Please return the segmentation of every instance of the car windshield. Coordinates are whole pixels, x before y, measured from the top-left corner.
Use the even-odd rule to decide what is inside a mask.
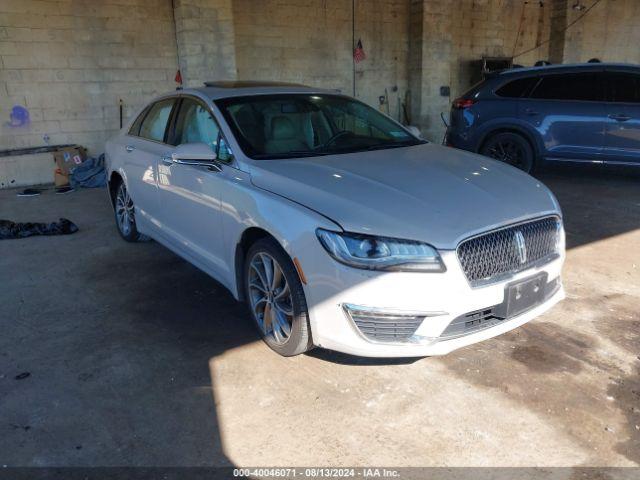
[[[216,101],[232,130],[244,153],[254,159],[296,158],[301,157],[355,152],[417,145],[425,142],[415,137],[389,118],[361,102],[339,95],[307,94],[285,94],[236,97]]]

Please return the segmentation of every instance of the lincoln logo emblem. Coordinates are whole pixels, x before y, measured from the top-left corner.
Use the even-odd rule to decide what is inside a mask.
[[[524,237],[521,231],[516,231],[514,237],[514,243],[516,251],[520,264],[524,264],[527,259],[527,253],[525,241]]]

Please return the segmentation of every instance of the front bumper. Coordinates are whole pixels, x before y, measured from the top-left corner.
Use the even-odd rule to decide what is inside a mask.
[[[546,264],[520,272],[500,282],[481,287],[473,288],[469,285],[454,251],[440,251],[442,259],[448,270],[444,273],[376,272],[354,269],[333,262],[324,251],[309,259],[309,269],[305,264],[305,271],[312,270],[314,274],[305,288],[314,342],[318,346],[355,355],[374,357],[405,357],[442,355],[457,349],[495,336],[515,328],[542,314],[564,298],[564,291],[559,281],[564,255]],[[466,334],[449,335],[447,328],[455,320],[469,313],[502,304],[505,300],[505,287],[515,282],[539,273],[544,273],[548,282],[558,282],[558,286],[552,290],[544,300],[521,314],[502,320],[487,328],[473,330]],[[346,309],[348,305],[400,314],[404,312],[409,315],[421,314],[425,317],[410,338],[402,341],[377,341],[366,335],[354,322]]]

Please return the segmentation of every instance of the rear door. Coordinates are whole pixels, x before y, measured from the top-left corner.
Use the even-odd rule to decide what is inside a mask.
[[[549,159],[564,160],[579,160],[596,161],[601,159],[605,141],[605,125],[607,113],[604,98],[603,73],[596,70],[582,73],[548,73],[541,76],[528,98],[522,98],[519,103],[519,117],[537,130],[543,139],[544,149],[543,156]]]
[[[605,161],[640,164],[640,75],[629,71],[608,71],[606,75],[607,95],[607,113],[605,147],[603,156]]]
[[[153,222],[159,216],[159,202],[156,182],[157,176],[157,159],[171,151],[171,146],[166,143],[167,127],[177,99],[172,97],[155,102],[144,112],[140,122],[136,121],[126,138],[123,155],[127,186],[135,205],[137,218],[141,217],[143,222],[147,220]]]

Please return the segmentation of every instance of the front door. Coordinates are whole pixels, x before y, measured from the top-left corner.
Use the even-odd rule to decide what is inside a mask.
[[[221,196],[230,168],[220,161],[221,171],[213,171],[203,166],[176,164],[166,158],[158,158],[158,182],[163,229],[174,245],[195,263],[217,278],[222,279],[229,277],[229,265],[224,261],[221,204]],[[171,143],[176,145],[195,143],[206,143],[217,154],[220,135],[220,129],[209,108],[202,100],[186,96],[181,99],[175,121]]]
[[[605,145],[603,159],[604,161],[640,164],[640,75],[629,72],[611,71],[606,74],[608,95]]]

